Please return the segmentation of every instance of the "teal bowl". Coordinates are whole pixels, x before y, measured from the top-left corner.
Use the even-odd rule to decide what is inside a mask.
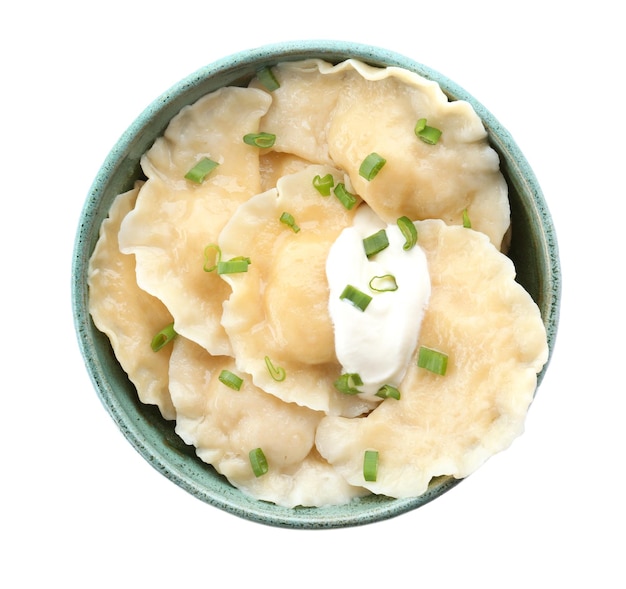
[[[182,80],[159,97],[143,111],[112,148],[93,182],[82,210],[73,252],[72,305],[78,341],[86,367],[101,402],[129,442],[150,464],[175,484],[210,505],[251,521],[278,527],[318,529],[357,526],[391,518],[415,509],[435,499],[460,482],[450,476],[433,479],[426,493],[416,498],[396,499],[371,495],[338,507],[289,509],[249,498],[231,485],[210,466],[200,461],[193,450],[175,434],[173,422],[166,422],[155,407],[140,403],[135,390],[115,358],[108,340],[94,325],[88,311],[87,271],[89,259],[97,241],[99,229],[116,195],[129,190],[142,175],[140,157],[164,131],[169,121],[184,107],[210,92],[227,85],[246,85],[258,69],[284,61],[319,58],[335,63],[350,58],[355,58],[375,66],[400,66],[437,82],[450,99],[468,101],[483,120],[492,146],[500,156],[501,168],[509,187],[513,231],[509,255],[517,268],[517,279],[528,291],[539,307],[547,331],[550,356],[554,347],[559,315],[561,280],[557,240],[551,216],[536,178],[527,161],[506,129],[476,100],[463,89],[439,73],[409,58],[381,48],[341,41],[298,41],[270,45],[242,51],[206,66]],[[540,384],[548,366],[547,362],[537,380]]]

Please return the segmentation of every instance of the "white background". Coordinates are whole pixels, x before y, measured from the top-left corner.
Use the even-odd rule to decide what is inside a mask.
[[[276,587],[313,587],[321,582],[336,587],[449,587],[468,584],[483,587],[626,587],[624,564],[624,419],[626,404],[623,288],[626,165],[622,25],[613,0],[589,2],[405,1],[225,2],[67,2],[54,2],[4,3],[0,10],[2,214],[2,395],[0,515],[0,586],[5,587],[146,587],[243,586],[266,582]],[[424,507],[394,519],[364,527],[322,531],[285,530],[247,522],[202,503],[157,473],[124,439],[100,403],[85,370],[74,334],[70,296],[71,251],[81,208],[102,160],[125,129],[157,95],[200,67],[230,53],[269,42],[316,38],[343,39],[382,46],[406,55],[446,75],[475,96],[510,131],[537,174],[557,228],[563,268],[563,297],[559,335],[552,363],[529,414],[525,435],[452,491]]]

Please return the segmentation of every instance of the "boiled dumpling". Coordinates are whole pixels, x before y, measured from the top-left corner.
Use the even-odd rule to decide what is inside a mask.
[[[116,197],[110,209],[108,218],[101,225],[100,235],[89,263],[88,275],[89,297],[89,311],[97,328],[108,336],[117,359],[136,389],[142,403],[157,405],[165,419],[175,419],[175,413],[168,390],[168,372],[170,348],[166,347],[155,353],[150,345],[154,336],[173,321],[171,315],[161,301],[141,290],[135,282],[135,256],[121,254],[117,238],[121,221],[133,209],[141,184],[137,184],[133,189]]]
[[[258,132],[260,118],[266,111],[271,100],[267,93],[249,88],[224,88],[204,97],[191,106],[185,108],[172,120],[163,137],[158,139],[142,160],[142,166],[148,178],[140,193],[135,209],[123,222],[119,238],[122,252],[135,254],[137,261],[137,280],[140,287],[163,301],[173,315],[177,332],[200,344],[213,354],[230,354],[230,344],[220,323],[222,304],[229,294],[228,285],[213,273],[204,272],[204,252],[208,244],[216,243],[219,232],[238,206],[260,191],[259,150],[242,142],[245,134]],[[185,179],[185,175],[201,157],[208,157],[220,164],[203,183],[197,184]]]
[[[468,212],[473,227],[487,234],[499,249],[510,224],[507,185],[499,169],[499,155],[488,145],[486,129],[470,104],[464,101],[450,101],[437,84],[418,75],[399,68],[376,68],[355,60],[348,60],[334,66],[321,60],[281,63],[273,69],[282,86],[272,93],[274,102],[261,123],[278,135],[274,150],[295,154],[310,161],[329,164],[345,171],[350,177],[355,190],[385,222],[391,223],[404,214],[413,220],[439,218],[450,224],[463,224],[463,210]],[[359,175],[360,164],[372,151],[386,159],[386,164],[371,182]],[[443,132],[437,145],[429,145],[417,138],[414,131],[416,123],[422,118]]]
[[[297,403],[316,410],[355,415],[367,409],[369,404],[339,393],[332,384],[341,374],[334,348],[334,332],[328,309],[329,288],[325,273],[325,264],[330,247],[343,228],[351,224],[355,209],[348,210],[333,196],[322,196],[312,185],[315,176],[333,175],[335,183],[345,181],[344,175],[329,166],[310,166],[302,171],[280,178],[277,188],[254,197],[239,208],[221,234],[219,242],[224,259],[241,256],[250,257],[251,263],[247,272],[223,276],[232,285],[232,294],[224,305],[222,322],[231,341],[238,367],[252,375],[256,385],[285,401]],[[284,380],[277,381],[271,376],[265,359],[286,371]],[[279,221],[283,212],[290,213],[299,229],[298,233]]]
[[[537,307],[522,286],[516,282],[513,263],[490,244],[486,236],[473,230],[447,226],[440,220],[418,222],[419,245],[426,251],[431,276],[432,292],[422,325],[418,344],[448,354],[448,372],[442,376],[417,367],[416,357],[400,386],[401,400],[386,399],[366,417],[351,419],[335,416],[324,417],[318,428],[316,443],[321,454],[353,485],[362,484],[373,492],[398,497],[417,496],[425,492],[432,477],[450,475],[459,478],[469,475],[492,455],[508,447],[523,430],[525,417],[536,387],[536,376],[549,356],[545,330]],[[365,450],[379,451],[378,477],[375,482],[364,482],[363,459]]]
[[[285,403],[255,387],[247,375],[241,374],[243,381],[239,390],[230,388],[218,379],[223,369],[238,374],[233,358],[212,356],[199,346],[180,336],[175,341],[171,357],[170,374],[171,395],[177,412],[176,432],[188,444],[195,445],[198,456],[204,461],[211,464],[235,486],[253,497],[287,507],[304,506],[319,506],[344,503],[356,496],[367,493],[362,487],[353,487],[321,458],[314,447],[315,430],[322,414],[294,404]],[[256,477],[250,462],[249,451],[261,448],[268,463],[268,472]]]

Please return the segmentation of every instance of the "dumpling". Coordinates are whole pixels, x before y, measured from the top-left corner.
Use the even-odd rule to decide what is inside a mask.
[[[157,405],[165,419],[174,420],[175,413],[168,390],[168,375],[170,348],[166,347],[156,353],[152,350],[151,343],[154,336],[173,321],[171,315],[161,301],[138,288],[135,278],[135,256],[120,253],[118,242],[118,234],[121,221],[133,209],[141,183],[138,183],[133,189],[116,197],[110,209],[108,218],[101,224],[100,235],[90,260],[88,271],[89,311],[97,328],[108,336],[117,359],[136,389],[142,403]]]
[[[241,374],[243,382],[239,390],[232,389],[218,379],[223,369],[238,374],[233,358],[212,356],[199,346],[181,336],[175,340],[171,358],[170,373],[171,395],[177,411],[176,433],[188,444],[194,445],[198,456],[204,461],[211,464],[235,486],[255,498],[270,501],[286,507],[340,504],[367,493],[364,488],[351,486],[319,456],[314,447],[315,430],[322,414],[294,404],[285,403],[255,387],[247,375]],[[257,448],[263,451],[269,467],[267,473],[257,477],[251,467],[249,452]]]
[[[222,276],[232,285],[232,294],[224,304],[222,322],[231,341],[238,368],[252,375],[257,386],[285,401],[292,402],[320,411],[356,415],[370,408],[369,404],[339,393],[332,385],[341,373],[334,349],[334,332],[328,309],[329,288],[325,272],[326,260],[330,247],[343,228],[351,224],[355,209],[347,210],[334,195],[323,197],[312,185],[313,177],[331,174],[336,182],[345,182],[345,176],[329,166],[310,166],[302,171],[280,178],[276,189],[255,196],[237,210],[221,234],[219,242],[224,260],[244,255],[252,260],[247,272]],[[286,371],[284,380],[276,381],[268,369],[266,360]],[[283,212],[290,213],[300,230],[296,232],[279,220]]]
[[[516,282],[513,263],[490,244],[486,236],[473,230],[447,226],[439,219],[417,223],[420,245],[426,252],[431,276],[432,292],[422,325],[418,344],[448,354],[448,372],[442,376],[418,367],[415,356],[400,387],[401,400],[386,399],[366,417],[351,419],[335,416],[325,417],[319,425],[316,440],[317,449],[351,484],[364,486],[373,492],[396,497],[412,497],[424,493],[432,477],[447,474],[461,479],[473,472],[490,456],[507,448],[523,430],[526,413],[534,394],[537,376],[548,356],[545,330],[537,307],[522,286]],[[378,477],[375,482],[364,482],[363,459],[365,450],[379,451]]]
[[[222,304],[229,294],[229,286],[214,273],[204,272],[204,254],[206,246],[216,242],[220,231],[238,206],[260,190],[259,149],[243,143],[243,135],[258,132],[260,118],[267,110],[271,99],[267,93],[249,88],[224,88],[202,98],[194,104],[185,108],[172,120],[163,137],[159,138],[142,159],[142,166],[148,180],[141,190],[136,206],[122,224],[119,239],[122,252],[135,254],[137,262],[137,280],[140,287],[163,301],[174,317],[176,331],[201,345],[213,354],[228,354],[232,350],[220,322]],[[197,184],[185,179],[185,174],[205,155],[220,164],[203,183]]]
[[[392,223],[403,214],[414,220],[437,218],[452,224],[462,224],[464,209],[468,212],[473,227],[486,234],[499,249],[510,224],[510,214],[507,185],[499,169],[499,155],[488,145],[486,129],[470,104],[464,101],[449,101],[437,83],[400,68],[375,68],[353,59],[334,66],[321,60],[280,63],[274,70],[282,86],[272,93],[273,104],[261,123],[278,135],[274,150],[295,154],[309,161],[328,164],[343,170],[349,175],[355,190],[385,222]],[[374,180],[368,181],[359,175],[360,164],[373,151],[387,160]],[[418,139],[414,131],[416,123],[422,118],[443,132],[437,145],[429,145]]]

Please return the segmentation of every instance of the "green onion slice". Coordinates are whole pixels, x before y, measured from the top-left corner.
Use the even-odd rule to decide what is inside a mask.
[[[255,147],[264,148],[269,148],[273,146],[276,139],[276,135],[274,134],[263,132],[258,133],[254,133],[246,134],[243,138],[244,143]]]
[[[378,451],[370,450],[364,451],[363,470],[363,474],[365,481],[371,482],[375,482],[377,478],[379,455]]]
[[[205,179],[219,164],[211,159],[205,157],[198,162],[185,174],[185,178],[200,185]]]
[[[427,125],[427,120],[424,118],[422,118],[417,121],[414,131],[417,137],[426,143],[433,145],[437,143],[442,135],[442,131],[434,127]]]
[[[339,183],[335,186],[334,191],[335,195],[347,210],[351,210],[355,206],[357,199],[355,195],[347,191],[344,183]]]
[[[221,248],[216,244],[210,244],[205,247],[204,252],[204,258],[205,262],[203,268],[205,272],[211,272],[217,269],[218,265],[221,260]]]
[[[398,290],[397,282],[394,275],[390,274],[379,276],[375,276],[370,280],[369,285],[370,290],[374,292],[392,292]]]
[[[218,261],[217,266],[217,273],[221,275],[222,274],[226,274],[243,273],[248,271],[248,267],[251,263],[250,258],[241,256],[239,257],[233,258],[227,261]]]
[[[273,72],[271,68],[266,66],[257,71],[257,77],[262,85],[269,91],[272,92],[280,87],[280,85]]]
[[[275,381],[280,382],[284,381],[286,377],[286,372],[284,368],[274,365],[269,357],[270,356],[265,356],[264,360],[270,375]]]
[[[237,391],[240,391],[243,381],[243,379],[229,370],[223,369],[218,377],[218,378],[222,383],[231,388]]]
[[[177,334],[174,328],[174,323],[172,322],[157,333],[153,338],[151,342],[151,347],[154,352],[158,352],[160,350],[175,338]]]
[[[316,175],[313,179],[312,183],[316,190],[323,196],[329,196],[334,185],[334,178],[331,173],[324,176]]]
[[[364,312],[373,298],[369,295],[364,293],[352,285],[347,285],[340,296],[340,299],[345,301],[351,304],[358,309]]]
[[[383,250],[389,246],[389,240],[385,229],[382,229],[377,232],[363,239],[364,250],[368,258]]]
[[[353,395],[361,393],[361,391],[356,387],[363,385],[363,382],[359,374],[355,373],[345,373],[340,376],[334,383],[335,388],[340,392],[344,394]]]
[[[296,224],[293,215],[287,212],[283,212],[280,217],[280,222],[286,225],[292,229],[296,233],[300,232],[300,227]]]
[[[376,396],[380,397],[384,399],[388,398],[392,398],[400,401],[401,395],[399,389],[389,384],[385,384],[380,388],[376,394]]]
[[[252,469],[255,476],[259,477],[267,473],[269,469],[268,463],[266,458],[261,448],[257,448],[249,451],[249,458]]]
[[[361,163],[358,174],[370,182],[379,172],[386,163],[386,159],[375,152],[371,152]]]
[[[405,239],[405,243],[402,248],[407,251],[413,248],[417,242],[418,236],[417,230],[414,223],[406,216],[403,216],[397,219],[397,224]]]
[[[463,223],[463,227],[466,228],[471,228],[472,226],[467,209],[464,209],[462,215]]]
[[[448,362],[448,357],[446,354],[433,349],[421,346],[419,350],[417,363],[418,367],[423,368],[429,371],[442,376],[446,374]]]

